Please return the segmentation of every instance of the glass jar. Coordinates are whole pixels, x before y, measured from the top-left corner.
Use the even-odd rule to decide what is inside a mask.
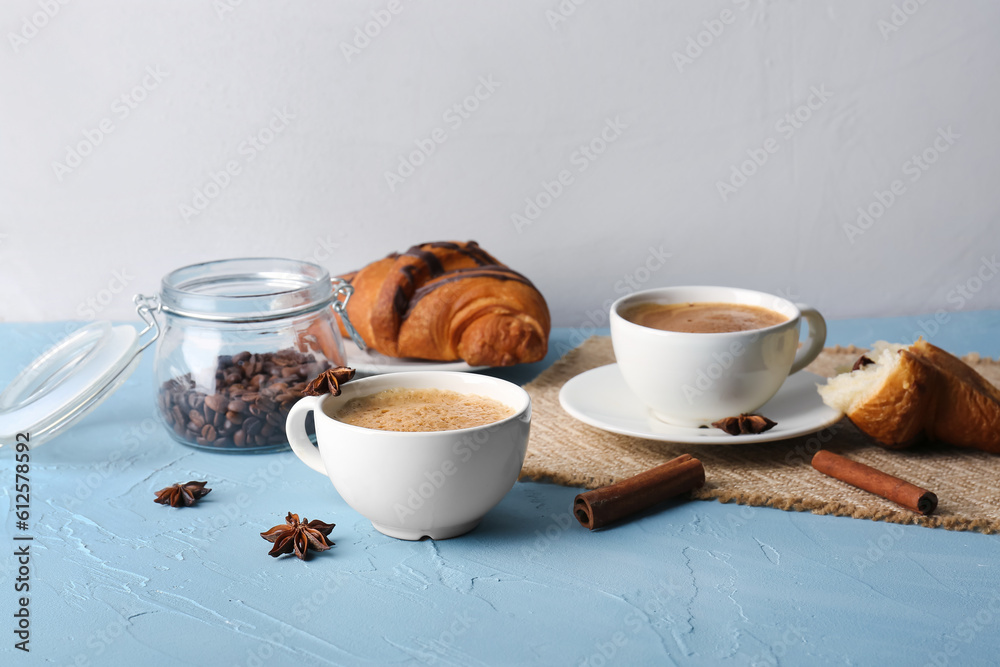
[[[197,448],[225,452],[268,452],[286,448],[285,419],[292,405],[302,396],[307,384],[326,369],[347,364],[335,313],[356,341],[360,340],[343,311],[352,290],[350,284],[332,279],[324,268],[304,261],[270,258],[222,260],[184,267],[165,275],[158,298],[138,297],[136,303],[162,315],[163,322],[157,344],[154,368],[159,416],[172,436],[181,443]]]

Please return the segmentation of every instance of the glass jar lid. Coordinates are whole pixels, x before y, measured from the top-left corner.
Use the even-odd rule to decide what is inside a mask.
[[[35,447],[51,439],[76,423],[98,406],[125,382],[138,365],[143,350],[156,339],[159,331],[146,303],[137,300],[137,309],[148,325],[141,333],[129,325],[112,326],[109,322],[99,321],[83,326],[47,350],[27,366],[0,394],[0,440],[5,441],[22,432],[30,433],[29,446]],[[142,342],[143,335],[154,329],[153,335]]]

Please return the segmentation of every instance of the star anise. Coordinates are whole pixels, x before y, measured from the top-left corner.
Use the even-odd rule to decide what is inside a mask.
[[[355,369],[347,367],[341,366],[335,368],[329,369],[323,372],[308,384],[302,394],[308,396],[317,396],[329,393],[334,396],[340,395],[340,385],[353,379],[355,373]]]
[[[190,481],[184,484],[178,483],[155,492],[157,497],[153,501],[160,504],[168,504],[172,507],[186,507],[195,505],[199,499],[208,494],[212,490],[209,488],[204,488],[207,482]]]
[[[731,435],[758,434],[767,431],[775,426],[776,422],[760,415],[744,413],[736,417],[728,417],[712,423],[713,427],[721,429]]]
[[[875,363],[872,359],[865,355],[861,355],[858,359],[854,364],[851,371],[855,371],[868,365]]]
[[[335,526],[318,520],[309,521],[305,519],[300,523],[298,515],[290,512],[286,515],[285,524],[276,525],[267,531],[260,533],[261,537],[274,544],[268,555],[275,557],[284,554],[293,553],[300,559],[305,559],[307,550],[311,548],[316,551],[327,551],[334,543],[327,540],[329,534]]]

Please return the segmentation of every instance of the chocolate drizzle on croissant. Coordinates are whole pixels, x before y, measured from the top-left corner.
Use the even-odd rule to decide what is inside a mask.
[[[513,270],[501,265],[484,265],[480,268],[469,268],[457,269],[444,276],[440,276],[416,290],[410,300],[407,308],[401,315],[405,320],[420,300],[438,288],[456,281],[473,278],[489,278],[497,280],[515,280],[535,289],[530,280]]]
[[[485,251],[474,241],[470,241],[464,244],[452,242],[435,242],[424,244],[425,246],[456,251],[466,256],[474,261],[479,265],[494,265],[499,263],[495,258]],[[419,246],[415,246],[410,249],[419,248]]]
[[[458,254],[461,258],[474,262],[476,266],[499,265],[497,260],[481,249],[476,242],[471,241],[463,245],[451,242],[435,242],[412,246],[401,255],[394,254],[398,261],[408,262],[411,257],[413,262],[402,264],[399,269],[402,280],[397,286],[392,299],[393,310],[398,318],[404,319],[409,309],[409,302],[414,296],[418,287],[440,276],[446,272],[445,266],[434,250],[445,251],[449,254]]]
[[[546,303],[530,280],[501,263],[471,240],[467,243],[438,242],[416,245],[401,254],[392,254],[350,275],[356,291],[348,306],[348,314],[369,346],[388,356],[413,357],[446,361],[463,359],[471,364],[495,366],[536,361],[545,355],[550,323]]]
[[[433,276],[440,275],[444,270],[436,255],[432,252],[423,250],[418,246],[412,246],[404,255],[411,256],[417,258],[423,261],[426,265],[430,275]],[[412,278],[412,272],[406,271],[407,275]],[[406,269],[412,270],[413,267],[407,266]]]

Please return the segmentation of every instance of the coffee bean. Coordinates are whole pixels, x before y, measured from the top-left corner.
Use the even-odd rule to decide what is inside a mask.
[[[225,409],[229,402],[226,397],[220,394],[213,394],[215,395],[208,396],[204,399],[205,405],[209,407],[214,411],[218,412],[220,411],[225,412]]]
[[[211,424],[206,424],[203,428],[201,432],[202,437],[210,441],[214,442],[217,436],[216,430]]]
[[[254,436],[258,434],[262,428],[263,422],[258,418],[252,417],[245,420],[242,426],[243,430],[247,433],[248,436]]]
[[[194,425],[200,429],[205,424],[205,420],[201,412],[197,410],[192,409],[189,413],[189,419]]]

